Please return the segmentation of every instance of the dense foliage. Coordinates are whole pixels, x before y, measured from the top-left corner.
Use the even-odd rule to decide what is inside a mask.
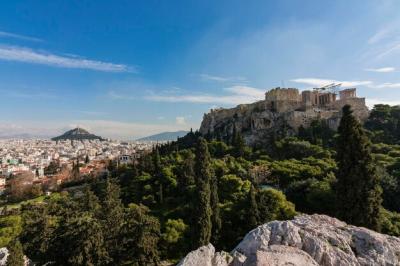
[[[366,124],[368,131],[364,131],[348,110],[338,132],[333,131],[322,121],[315,121],[308,129],[300,128],[298,136],[286,136],[276,137],[266,145],[255,148],[246,147],[243,136],[233,128],[232,136],[224,140],[210,134],[202,137],[198,132],[191,132],[177,141],[156,148],[151,152],[141,157],[137,164],[120,166],[110,162],[108,176],[81,182],[63,192],[47,197],[43,201],[23,204],[19,211],[9,212],[0,217],[0,240],[5,246],[15,239],[21,242],[25,254],[39,265],[50,262],[56,265],[156,265],[165,260],[175,262],[190,250],[211,242],[219,249],[231,250],[248,231],[261,224],[278,219],[291,219],[297,212],[326,214],[342,218],[352,223],[366,226],[393,235],[400,235],[400,152],[399,137],[380,119],[382,106],[376,106]],[[391,137],[378,138],[383,127]],[[396,112],[390,115],[394,120]],[[374,143],[369,142],[368,135]]]

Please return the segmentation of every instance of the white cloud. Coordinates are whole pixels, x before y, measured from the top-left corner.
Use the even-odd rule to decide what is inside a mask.
[[[400,41],[395,41],[387,46],[384,50],[377,54],[376,58],[379,59],[380,59],[389,55],[395,52],[400,51]]]
[[[44,41],[38,38],[27,36],[22,35],[8,32],[0,31],[0,37],[11,38],[22,40],[37,42],[41,42]]]
[[[86,69],[93,70],[108,72],[134,72],[134,69],[125,65],[121,64],[117,64],[105,62],[73,57],[69,56],[62,56],[44,52],[35,51],[31,49],[13,46],[0,46],[0,60],[12,61],[45,65],[66,68]]]
[[[145,97],[147,100],[159,102],[169,102],[173,103],[178,102],[201,103],[214,104],[228,104],[226,105],[238,104],[251,103],[263,99],[265,91],[259,89],[246,86],[234,86],[232,87],[225,88],[222,90],[229,92],[229,95],[197,94],[199,95],[163,95],[155,94]]]
[[[134,96],[122,94],[114,91],[109,91],[108,93],[108,97],[109,97],[116,100],[134,100],[135,98]]]
[[[180,117],[176,117],[176,124],[179,125],[185,125],[186,123],[185,117],[179,116]]]
[[[233,77],[225,77],[212,75],[206,74],[199,74],[200,78],[204,80],[214,81],[221,82],[245,82],[248,80],[244,77],[237,76]]]
[[[369,86],[370,88],[381,89],[392,88],[390,89],[400,88],[400,83],[394,83],[386,82],[388,83],[377,84],[373,84]]]
[[[381,68],[371,68],[365,69],[365,71],[374,72],[383,73],[394,72],[396,69],[393,67],[383,67]]]
[[[342,81],[330,79],[309,78],[308,78],[300,78],[296,79],[291,79],[292,82],[304,84],[315,87],[320,87],[328,85],[333,83],[337,84],[341,84],[341,86],[346,87],[353,87],[372,84],[372,82],[370,81]]]
[[[373,108],[374,105],[379,104],[387,104],[392,106],[396,105],[400,105],[400,101],[386,100],[366,98],[366,104],[370,109]]]
[[[372,36],[368,39],[368,44],[374,44],[379,42],[384,39],[388,37],[392,31],[392,28],[388,27],[387,27],[378,31]]]

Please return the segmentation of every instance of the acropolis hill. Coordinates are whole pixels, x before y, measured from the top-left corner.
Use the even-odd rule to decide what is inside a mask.
[[[300,92],[295,88],[275,88],[266,92],[264,100],[249,104],[238,105],[237,107],[228,109],[221,108],[217,109],[212,109],[209,113],[204,115],[200,130],[201,134],[206,134],[210,133],[222,137],[232,134],[234,128],[242,134],[248,144],[255,144],[265,139],[269,133],[278,131],[285,127],[289,134],[293,134],[298,131],[300,126],[307,128],[313,120],[320,119],[325,120],[331,129],[336,129],[340,121],[342,107],[347,104],[351,106],[355,116],[361,121],[367,119],[369,111],[365,103],[365,98],[356,97],[356,88],[352,88],[336,91],[337,85],[333,86],[313,89]]]

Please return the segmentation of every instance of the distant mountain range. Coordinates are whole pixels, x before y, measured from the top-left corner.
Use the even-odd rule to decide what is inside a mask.
[[[94,140],[98,139],[99,140],[103,140],[103,138],[90,133],[86,130],[78,127],[78,128],[73,129],[66,132],[60,136],[52,138],[52,140],[56,141],[59,140]]]
[[[173,141],[177,140],[178,137],[182,137],[186,135],[189,131],[178,131],[174,132],[164,132],[157,134],[145,137],[138,139],[138,141]]]

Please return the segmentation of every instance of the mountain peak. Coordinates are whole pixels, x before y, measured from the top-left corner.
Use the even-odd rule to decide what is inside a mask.
[[[59,140],[93,140],[97,139],[99,140],[103,140],[103,138],[90,133],[86,130],[80,127],[79,127],[72,129],[57,137],[51,139],[56,141]]]

